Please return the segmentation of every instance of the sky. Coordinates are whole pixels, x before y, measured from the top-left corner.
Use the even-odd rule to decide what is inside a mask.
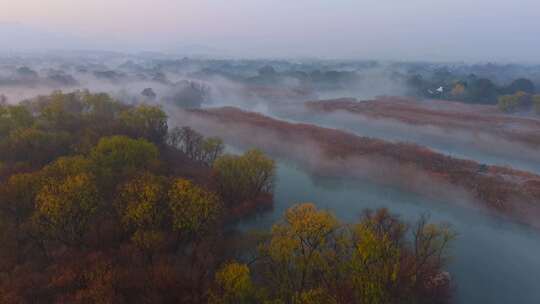
[[[394,60],[469,61],[540,62],[540,0],[287,0],[0,0],[0,50],[67,49],[95,49],[137,52],[142,51],[154,51],[172,53],[200,52],[216,56],[292,58],[303,57]]]

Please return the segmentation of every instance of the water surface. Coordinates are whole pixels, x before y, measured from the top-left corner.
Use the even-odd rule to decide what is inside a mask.
[[[315,178],[290,163],[278,161],[277,176],[275,191],[275,205],[273,210],[241,224],[241,228],[268,228],[281,217],[284,211],[294,203],[305,202],[313,202],[320,208],[328,209],[343,221],[355,221],[363,209],[386,207],[406,221],[414,221],[421,213],[430,213],[432,222],[449,222],[459,235],[451,249],[452,259],[448,269],[457,283],[456,303],[540,303],[540,288],[538,284],[540,276],[540,232],[527,227],[498,219],[474,210],[458,206],[460,202],[437,201],[388,186],[384,186],[362,181],[346,181],[338,179]]]

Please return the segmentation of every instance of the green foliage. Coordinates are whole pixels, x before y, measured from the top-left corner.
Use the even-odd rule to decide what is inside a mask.
[[[240,203],[257,198],[257,196],[263,193],[270,193],[273,189],[275,173],[275,165],[274,161],[266,156],[261,152],[257,150],[250,150],[241,156],[229,155],[225,155],[218,158],[214,163],[214,168],[216,172],[215,182],[219,193],[225,202],[228,204]]]
[[[66,153],[69,149],[68,144],[71,138],[68,132],[48,132],[35,128],[32,127],[28,128],[19,128],[12,131],[7,138],[7,141],[5,145],[5,150],[4,158],[12,161],[29,162],[35,165],[42,165],[47,162],[52,160],[57,157]]]
[[[48,127],[58,129],[68,129],[76,124],[79,116],[82,111],[84,105],[77,99],[75,94],[64,94],[61,92],[56,92],[51,95],[51,99],[41,110],[41,118],[49,124]]]
[[[480,78],[481,79],[476,79],[471,82],[468,87],[467,94],[468,92],[468,99],[476,103],[491,104],[495,103],[497,96],[497,89],[493,82],[488,79]]]
[[[369,303],[385,303],[390,301],[389,286],[396,286],[401,265],[401,247],[385,232],[376,231],[375,227],[368,222],[357,224],[354,228],[354,235],[357,240],[351,261],[352,274],[352,283],[355,288],[357,298],[364,299]]]
[[[146,170],[152,167],[157,161],[159,156],[157,147],[143,139],[133,139],[123,136],[114,136],[112,137],[102,138],[94,149],[90,152],[90,157],[97,171],[97,175],[101,180],[101,182],[113,184],[124,176],[132,175],[142,170]]]
[[[503,95],[498,98],[498,106],[501,111],[509,113],[513,113],[520,110],[526,110],[530,105],[531,96],[524,92],[520,91],[512,95]]]
[[[92,94],[86,91],[81,93],[81,98],[84,104],[84,111],[85,119],[89,120],[91,124],[99,122],[102,123],[107,123],[111,122],[115,120],[117,115],[122,111],[124,111],[127,107],[119,102],[113,99],[106,93],[102,93]]]
[[[140,105],[139,106],[126,110],[120,114],[120,119],[127,128],[129,135],[135,138],[144,138],[158,145],[164,143],[167,133],[168,128],[167,123],[167,116],[158,106]]]
[[[506,89],[505,87],[505,91],[510,94],[514,94],[518,92],[523,92],[529,94],[533,94],[535,91],[535,86],[533,82],[531,80],[523,78],[521,78],[514,80]]]
[[[33,118],[31,114],[25,107],[21,105],[11,106],[4,106],[0,105],[0,136],[6,136],[13,130],[21,128],[26,128],[30,127],[33,123]]]
[[[61,180],[71,175],[76,175],[90,172],[92,170],[93,166],[92,162],[87,158],[79,155],[80,156],[62,157],[58,158],[52,163],[44,167],[41,171],[42,175],[46,176],[50,179]]]

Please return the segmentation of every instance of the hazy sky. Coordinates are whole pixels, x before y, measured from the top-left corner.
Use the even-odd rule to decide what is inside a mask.
[[[517,61],[540,62],[540,0],[298,0],[0,0],[0,49],[33,48],[69,48],[164,51],[168,52],[203,51],[232,56],[271,57],[294,57],[303,56],[376,59],[413,60]]]

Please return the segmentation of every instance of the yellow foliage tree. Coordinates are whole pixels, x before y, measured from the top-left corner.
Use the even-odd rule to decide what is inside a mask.
[[[114,188],[118,181],[124,177],[132,175],[150,168],[156,164],[158,160],[158,150],[156,146],[143,139],[136,140],[123,136],[114,136],[101,139],[91,152],[90,157],[101,185]]]
[[[203,233],[218,217],[221,210],[221,206],[216,195],[197,186],[188,180],[184,179],[176,179],[173,183],[169,192],[169,205],[172,215],[173,228],[181,232],[186,234]]]
[[[280,298],[289,299],[317,286],[316,278],[319,274],[327,272],[329,265],[326,258],[327,250],[334,232],[338,229],[339,223],[333,215],[326,211],[320,211],[310,202],[292,207],[286,211],[283,222],[273,226],[269,242],[261,246],[262,255],[268,257],[268,277],[271,281],[272,288],[278,293]]]
[[[167,119],[167,115],[162,111],[160,107],[147,105],[141,105],[128,109],[120,114],[120,120],[124,123],[132,137],[139,138],[144,138],[158,145],[164,143],[168,130]]]
[[[128,231],[134,231],[131,240],[141,249],[147,252],[151,252],[157,248],[163,243],[164,235],[161,230],[167,213],[166,204],[167,193],[166,188],[166,179],[149,173],[145,173],[129,181],[121,186],[119,191],[116,205],[119,215],[124,226]]]
[[[235,262],[226,263],[221,269],[219,269],[215,276],[215,284],[216,286],[210,297],[210,303],[215,304],[233,304],[252,303],[251,301],[255,295],[254,292],[254,287],[251,280],[249,266]]]
[[[260,150],[250,150],[241,156],[229,155],[225,155],[218,158],[214,163],[214,168],[216,172],[216,182],[219,193],[226,203],[231,204],[235,202],[242,202],[247,200],[254,199],[263,192],[271,192],[273,188],[275,172],[275,165],[274,161],[266,156]]]
[[[38,225],[46,235],[56,240],[72,245],[80,245],[83,237],[93,216],[98,210],[100,202],[97,188],[92,177],[87,174],[81,174],[77,175],[69,176],[60,182],[56,181],[49,182],[37,193],[36,202],[35,219]]]

